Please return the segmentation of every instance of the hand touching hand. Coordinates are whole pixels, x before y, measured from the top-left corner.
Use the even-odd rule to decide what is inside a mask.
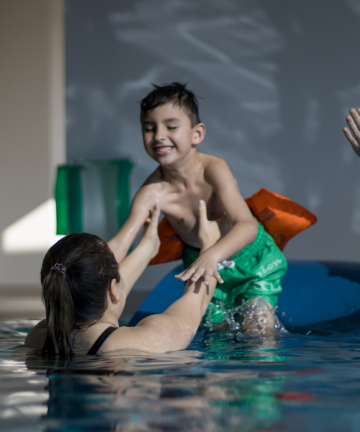
[[[360,108],[356,109],[352,108],[350,110],[350,115],[346,117],[346,121],[350,129],[350,131],[347,127],[343,128],[343,131],[346,137],[352,146],[352,147],[356,154],[360,157]]]
[[[209,221],[207,217],[207,210],[205,202],[201,199],[199,202],[199,220],[198,235],[201,248],[201,253],[203,252],[212,246],[218,241],[221,236],[220,228],[219,225],[219,221]]]
[[[155,257],[159,251],[160,243],[158,232],[158,222],[160,214],[160,209],[158,205],[155,205],[152,213],[145,222],[141,240],[141,243],[151,247],[153,251],[151,255],[151,259]]]
[[[214,245],[220,237],[220,232],[219,227],[216,221],[209,221],[207,218],[207,212],[205,202],[201,200],[199,203],[199,229],[198,234],[201,247],[201,251],[198,259],[186,270],[175,276],[178,279],[185,281],[191,278],[192,283],[203,277],[205,285],[209,285],[210,277],[215,277],[219,283],[223,283],[223,280],[217,270],[217,260],[211,253],[211,251],[207,251],[210,247]]]

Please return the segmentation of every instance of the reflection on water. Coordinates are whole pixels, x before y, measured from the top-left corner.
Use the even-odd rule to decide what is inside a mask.
[[[360,431],[360,416],[358,408],[360,401],[360,337],[356,332],[328,337],[285,333],[280,333],[270,336],[245,337],[235,330],[222,333],[199,332],[188,350],[164,355],[118,352],[96,357],[77,356],[69,361],[41,357],[37,352],[21,346],[27,330],[35,322],[27,321],[0,323],[0,430],[5,431],[66,431],[287,431]]]

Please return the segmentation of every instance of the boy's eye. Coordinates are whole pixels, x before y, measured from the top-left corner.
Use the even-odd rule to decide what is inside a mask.
[[[146,132],[150,132],[154,130],[154,128],[143,128],[143,131]]]
[[[170,130],[173,130],[177,128],[178,127],[172,127],[168,126],[169,131]]]

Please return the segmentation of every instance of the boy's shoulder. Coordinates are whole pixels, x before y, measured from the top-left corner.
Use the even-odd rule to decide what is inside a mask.
[[[138,194],[151,193],[157,193],[163,190],[164,188],[164,183],[165,181],[162,174],[161,169],[158,167],[153,173],[149,175],[138,191]]]
[[[142,205],[145,203],[151,207],[157,202],[160,195],[163,195],[164,191],[164,182],[159,174],[156,169],[145,181],[136,193],[132,203],[134,206],[134,203],[142,203]]]
[[[155,187],[161,187],[161,185],[164,181],[164,177],[160,166],[156,168],[154,172],[150,174],[143,184],[142,187],[150,186]]]
[[[201,158],[203,163],[206,168],[215,169],[219,166],[227,166],[227,164],[224,159],[215,156],[210,154],[202,153],[198,152],[198,156]]]
[[[231,174],[231,172],[226,161],[216,156],[202,153],[198,153],[200,154],[203,162],[204,170],[205,175],[212,177],[222,175]]]

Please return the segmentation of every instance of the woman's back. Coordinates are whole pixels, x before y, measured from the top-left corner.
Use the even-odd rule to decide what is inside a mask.
[[[71,335],[71,348],[73,354],[86,354],[91,355],[100,354],[104,352],[104,348],[103,346],[110,336],[119,329],[113,326],[106,323],[99,323],[98,325],[94,325],[86,330],[81,332],[75,330]],[[116,338],[121,336],[117,334],[113,336]],[[106,344],[105,347],[106,350]]]

